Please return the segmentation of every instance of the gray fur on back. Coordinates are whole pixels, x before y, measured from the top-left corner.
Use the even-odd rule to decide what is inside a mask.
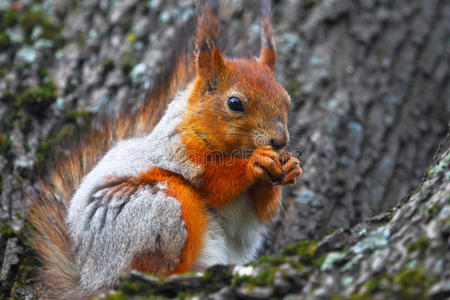
[[[93,201],[86,209],[86,213],[79,222],[86,228],[77,235],[77,242],[74,246],[78,249],[75,262],[79,269],[81,277],[81,285],[85,290],[94,291],[114,283],[118,275],[126,270],[135,254],[145,251],[156,253],[163,251],[168,265],[173,267],[177,265],[186,237],[185,225],[181,217],[180,203],[175,198],[167,196],[164,192],[165,187],[161,185],[154,188],[146,187],[140,189],[128,199],[117,198],[108,204],[100,199]],[[89,217],[94,210],[93,216]]]

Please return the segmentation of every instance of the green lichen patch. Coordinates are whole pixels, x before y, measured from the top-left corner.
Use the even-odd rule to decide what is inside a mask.
[[[87,122],[91,122],[94,116],[93,113],[87,110],[71,110],[64,113],[64,121],[67,122],[75,123],[79,124],[83,124]]]
[[[429,169],[427,173],[430,175],[439,175],[444,173],[444,171],[449,169],[450,161],[450,153],[448,153],[442,160],[433,167]]]
[[[134,280],[128,277],[121,277],[119,282],[114,293],[109,293],[107,299],[122,299],[125,295],[129,298],[135,296],[139,294],[143,294],[152,295],[157,294],[156,286],[149,286],[145,284],[142,280]],[[175,293],[175,291],[172,292]]]
[[[183,300],[187,298],[187,297],[191,295],[191,293],[184,291],[178,291],[176,295],[176,298],[179,299],[183,299]]]
[[[136,40],[137,39],[136,34],[132,33],[128,33],[127,36],[127,40],[132,43],[134,43]]]
[[[439,207],[438,203],[431,203],[426,206],[426,214],[428,217],[432,217],[433,216],[440,211],[440,207]]]
[[[52,154],[52,145],[50,141],[44,140],[38,145],[36,149],[37,161],[39,163],[44,163]]]
[[[25,116],[25,117],[18,120],[17,121],[18,128],[25,134],[31,131],[33,127],[33,123],[31,118],[27,116]],[[27,145],[24,146],[27,147]]]
[[[21,47],[27,46],[30,52],[35,50],[49,55],[51,50],[59,48],[63,46],[65,41],[61,33],[61,26],[52,19],[46,16],[44,11],[36,6],[32,6],[21,9],[10,9],[0,12],[0,50],[5,52],[10,49],[15,50]],[[32,63],[35,59],[31,59],[28,63]]]
[[[4,154],[10,149],[11,145],[11,140],[9,138],[2,134],[0,134],[0,154]]]
[[[262,264],[263,263],[275,266],[278,266],[286,262],[287,261],[286,257],[280,256],[261,256],[258,261],[258,262]]]
[[[258,273],[257,276],[251,278],[249,281],[254,284],[258,286],[266,286],[271,285],[274,279],[275,269],[276,268],[266,268]]]
[[[3,28],[13,26],[18,23],[18,12],[15,10],[9,9],[3,12],[2,12],[0,24],[1,28]]]
[[[288,245],[281,251],[281,255],[292,255],[299,256],[300,260],[306,262],[310,262],[311,264],[315,256],[317,245],[317,241],[313,240],[305,240],[303,241],[294,242]]]
[[[26,117],[22,119],[24,111],[39,117],[44,115],[50,106],[55,102],[58,92],[58,88],[54,80],[50,79],[47,72],[41,68],[38,72],[39,74],[39,82],[37,86],[22,86],[20,92],[16,93],[10,90],[6,90],[0,96],[0,104],[7,105],[10,109],[11,113],[3,118],[2,121],[3,131],[7,132],[13,128],[14,121],[19,120],[24,122],[20,128],[26,131],[29,130],[30,120]]]
[[[313,7],[314,6],[318,3],[318,0],[306,0],[303,5],[305,9],[308,9]]]
[[[79,140],[83,134],[91,132],[92,128],[91,124],[94,116],[91,112],[83,110],[72,110],[66,112],[62,121],[62,124],[56,129],[52,131],[49,138],[40,142],[36,149],[37,162],[39,167],[44,165],[52,159],[60,157],[63,153],[63,149],[67,148],[67,145]]]
[[[41,141],[38,145],[36,149],[37,162],[39,165],[43,165],[48,162],[52,159],[60,157],[63,153],[63,148],[65,148],[70,141],[79,139],[82,133],[79,128],[90,128],[90,124],[84,124],[78,125],[71,123],[66,123],[58,130],[53,132],[50,139]]]
[[[396,299],[405,299],[409,300],[422,299],[427,299],[428,290],[435,281],[433,278],[427,275],[425,269],[418,266],[413,268],[406,268],[392,275],[386,274],[381,274],[374,276],[362,284],[358,290],[347,299],[355,300],[366,299],[371,299],[378,298],[377,295],[384,295],[384,297],[390,294],[389,298]],[[333,297],[333,299],[345,299],[337,295],[337,297]]]
[[[11,105],[15,103],[16,99],[16,95],[10,91],[6,90],[0,97],[0,103],[4,104],[5,105]]]
[[[290,79],[287,84],[286,87],[286,88],[289,92],[289,94],[294,96],[297,97],[304,97],[303,94],[303,88],[301,84],[294,79]]]
[[[121,69],[124,76],[128,76],[131,71],[133,68],[133,63],[131,59],[131,58],[127,57],[126,55],[121,65]]]
[[[232,282],[232,287],[244,286],[248,289],[258,286],[271,286],[278,271],[283,274],[282,265],[289,265],[298,272],[302,272],[306,269],[310,269],[311,267],[320,267],[324,260],[326,255],[319,257],[316,256],[317,241],[306,240],[292,243],[284,247],[279,256],[261,256],[255,268],[255,264],[240,268],[239,268],[234,272],[234,276]]]
[[[420,251],[423,252],[427,250],[430,247],[431,243],[430,239],[426,238],[427,237],[423,237],[416,240],[416,241],[411,243],[408,247],[408,252],[411,253],[416,251]]]
[[[116,291],[109,294],[110,299],[114,299],[123,295],[127,295],[133,297],[133,299],[141,299],[142,295],[146,295],[145,300],[149,296],[153,299],[175,298],[180,299],[188,298],[193,295],[204,295],[218,290],[225,284],[230,284],[232,279],[232,267],[217,265],[210,268],[202,275],[195,272],[188,272],[181,275],[170,277],[171,276],[149,274],[147,275],[141,272],[133,271],[119,278],[119,283],[116,287]]]
[[[206,284],[212,287],[216,286],[220,286],[225,282],[231,282],[233,276],[232,273],[232,269],[229,267],[218,265],[216,266],[211,267],[205,271],[201,277],[201,280]]]
[[[48,83],[42,83],[39,87],[35,88],[28,88],[21,94],[17,97],[15,105],[19,108],[23,107],[30,112],[36,115],[43,115],[49,107],[51,105],[54,103],[57,97],[57,88],[56,83],[51,79]]]
[[[0,233],[3,239],[7,239],[16,236],[16,232],[13,230],[8,221],[9,220],[0,220]]]
[[[53,41],[56,46],[61,46],[64,44],[64,40],[62,36],[60,31],[60,27],[44,15],[41,11],[33,10],[27,10],[18,14],[18,21],[22,28],[24,32],[25,42],[32,44],[35,40],[40,38]],[[33,34],[36,28],[39,28],[39,34]]]
[[[358,292],[354,293],[350,297],[346,298],[340,296],[332,297],[333,300],[344,299],[354,300],[358,300],[373,299],[373,294],[379,290],[380,284],[382,284],[382,280],[380,276],[376,276],[378,277],[370,279],[364,283],[363,284]]]
[[[272,266],[264,265],[254,271],[254,274],[243,274],[235,273],[235,274],[232,280],[232,286],[235,287],[239,286],[244,285],[248,287],[257,286],[266,286],[271,285],[274,279],[274,275],[277,269],[277,268]]]
[[[125,294],[120,291],[116,291],[118,292],[109,293],[106,295],[104,299],[109,300],[126,300],[130,298],[129,296]],[[95,299],[94,297],[93,299]]]
[[[400,294],[404,299],[427,299],[427,291],[434,281],[434,279],[426,275],[425,269],[419,267],[415,267],[417,268],[403,270],[391,277],[391,283],[398,285]]]
[[[319,257],[314,259],[313,264],[315,266],[319,268],[322,266],[326,259],[327,255],[326,253],[319,256]]]
[[[136,282],[132,282],[128,280],[123,280],[125,281],[120,282],[118,287],[119,291],[129,295],[134,295],[138,293],[143,287],[142,282],[138,281]]]
[[[213,280],[214,278],[214,273],[209,271],[205,271],[201,277],[201,280],[205,282],[209,282]]]
[[[109,59],[105,60],[104,60],[102,64],[103,69],[102,72],[102,76],[106,76],[107,74],[115,69],[115,64],[113,60]]]
[[[4,51],[8,49],[11,45],[11,42],[8,35],[4,33],[0,32],[0,51]]]
[[[349,297],[335,296],[332,297],[333,300],[340,300],[344,299],[353,300],[359,300],[374,299],[373,295],[379,290],[380,284],[382,284],[382,278],[381,276],[377,276],[377,277],[370,279],[363,283],[360,289]]]

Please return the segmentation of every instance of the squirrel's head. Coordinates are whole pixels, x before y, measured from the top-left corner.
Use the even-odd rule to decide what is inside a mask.
[[[253,150],[261,146],[270,145],[276,149],[280,149],[286,146],[289,140],[289,134],[287,128],[287,119],[290,106],[290,98],[287,92],[276,80],[274,74],[276,55],[269,18],[270,6],[266,0],[262,8],[262,47],[259,58],[249,59],[230,59],[223,56],[216,44],[217,30],[217,17],[214,7],[200,13],[197,29],[195,64],[197,75],[189,96],[187,108],[182,125],[187,141],[192,147],[221,152],[225,155],[247,156],[251,154]]]

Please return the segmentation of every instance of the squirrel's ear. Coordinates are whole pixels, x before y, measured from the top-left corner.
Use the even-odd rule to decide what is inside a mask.
[[[224,70],[225,66],[224,60],[221,54],[219,49],[214,45],[211,51],[208,49],[200,49],[197,54],[196,61],[196,67],[197,73],[201,78],[209,79],[218,76]]]
[[[271,5],[269,0],[261,0],[261,28],[262,26],[261,35],[261,41],[262,47],[261,49],[259,61],[264,64],[267,65],[272,72],[275,70],[276,56],[275,44],[273,36],[272,27],[270,21]]]
[[[212,1],[197,1],[197,25],[195,39],[195,59],[197,74],[204,78],[210,78],[213,76],[217,76],[223,69],[225,65],[223,58],[217,46],[218,35],[219,31],[218,27],[219,23],[218,16],[218,10],[219,4],[217,0]]]

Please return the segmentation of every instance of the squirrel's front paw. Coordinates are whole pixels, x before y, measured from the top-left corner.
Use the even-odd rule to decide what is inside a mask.
[[[291,185],[295,184],[296,180],[296,178],[301,176],[302,174],[302,169],[300,166],[299,160],[295,157],[288,151],[284,150],[280,152],[280,159],[282,164],[282,168],[284,173],[281,184],[286,185]]]
[[[279,154],[272,147],[268,146],[265,146],[255,149],[250,159],[251,165],[250,164],[251,171],[254,177],[270,182],[275,185],[282,184],[285,173],[282,167],[282,161]]]

